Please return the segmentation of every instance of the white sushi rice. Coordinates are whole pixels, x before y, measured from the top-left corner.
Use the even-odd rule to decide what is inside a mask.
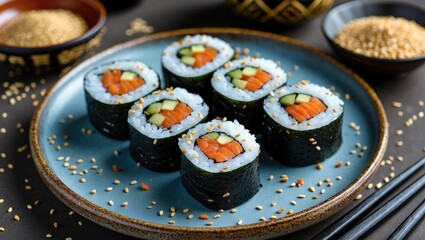
[[[190,93],[186,89],[180,88],[176,88],[170,91],[164,90],[158,90],[136,102],[129,111],[128,122],[130,124],[142,134],[153,139],[160,139],[170,137],[182,133],[191,127],[199,123],[202,119],[208,115],[209,108],[207,106],[199,95]],[[154,103],[164,99],[173,100],[177,100],[188,105],[192,109],[192,113],[178,124],[175,124],[168,129],[162,128],[148,122],[145,114],[144,113],[144,109],[152,103]]]
[[[267,96],[270,92],[286,83],[287,81],[286,73],[274,62],[271,60],[260,58],[245,58],[237,60],[231,62],[228,67],[224,67],[217,70],[214,74],[211,80],[212,87],[218,92],[226,97],[234,100],[247,102],[256,100]],[[257,68],[261,66],[262,70],[272,75],[272,79],[265,84],[259,89],[255,91],[251,91],[242,89],[236,87],[231,83],[231,79],[226,74],[234,69],[246,67],[246,66],[257,67]]]
[[[285,86],[276,90],[264,100],[264,109],[267,114],[279,124],[287,128],[297,130],[309,130],[319,128],[328,125],[339,117],[343,112],[344,103],[339,97],[335,95],[327,88],[314,84],[303,82],[302,83],[298,83],[292,86]],[[319,99],[327,106],[327,111],[320,113],[312,118],[301,123],[299,123],[283,108],[279,102],[279,98],[290,93],[301,93],[310,95]]]
[[[211,173],[228,172],[236,169],[248,164],[257,158],[260,153],[260,146],[256,141],[255,136],[249,133],[249,130],[245,129],[243,125],[239,124],[237,120],[224,122],[220,120],[213,120],[204,124],[200,124],[189,130],[185,138],[180,138],[178,143],[181,151],[186,153],[184,154],[193,164],[202,169]],[[225,162],[217,163],[207,157],[200,149],[197,145],[195,146],[196,139],[210,132],[222,132],[233,138],[239,142],[244,150],[244,152],[235,157],[231,160]]]
[[[189,36],[191,35],[185,36],[180,42],[174,42],[163,50],[162,61],[163,66],[175,75],[182,77],[195,77],[204,75],[213,71],[220,67],[228,61],[233,57],[234,51],[229,44],[220,39],[207,35],[199,35]],[[218,51],[217,55],[212,62],[208,62],[203,66],[199,68],[194,68],[185,64],[181,62],[177,55],[177,53],[181,48],[188,47],[195,44],[203,44],[208,47],[210,47]]]
[[[153,70],[140,61],[124,60],[118,60],[111,63],[104,64],[100,66],[96,67],[92,69],[86,74],[84,82],[84,87],[93,98],[103,103],[108,104],[121,104],[135,101],[141,97],[146,95],[159,87],[159,78],[157,73]],[[105,72],[110,69],[120,69],[123,71],[131,71],[136,73],[144,80],[144,84],[136,89],[126,94],[120,95],[114,95],[108,92],[102,85],[102,77]]]

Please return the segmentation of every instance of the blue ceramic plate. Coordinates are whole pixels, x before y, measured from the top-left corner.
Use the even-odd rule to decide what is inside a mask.
[[[387,143],[388,133],[385,113],[378,98],[370,87],[360,78],[321,52],[292,39],[273,34],[241,29],[188,29],[155,34],[113,47],[87,60],[60,79],[50,91],[35,114],[31,129],[31,144],[37,169],[49,188],[64,202],[82,215],[106,227],[131,235],[146,238],[234,238],[268,238],[291,232],[311,225],[333,214],[350,202],[366,184],[378,167]],[[281,62],[282,69],[291,73],[289,85],[304,79],[328,87],[339,93],[346,103],[343,121],[343,143],[337,153],[322,163],[323,169],[318,171],[315,165],[296,168],[284,166],[263,154],[260,164],[262,188],[253,198],[231,211],[218,212],[206,208],[191,197],[182,186],[178,172],[168,173],[156,173],[136,165],[129,154],[129,142],[110,139],[95,131],[87,116],[83,87],[83,76],[90,67],[118,59],[139,59],[161,73],[160,57],[163,48],[187,34],[193,34],[201,32],[216,36],[243,50],[247,47],[252,55],[259,54],[263,57]],[[139,187],[141,183],[147,184],[151,190],[145,191]],[[289,181],[281,183],[281,175],[287,175]],[[209,220],[199,219],[200,214],[208,214]],[[294,185],[301,177],[304,183],[298,187]],[[120,171],[114,171],[114,166],[119,167]],[[341,167],[336,167],[339,162],[343,163]]]

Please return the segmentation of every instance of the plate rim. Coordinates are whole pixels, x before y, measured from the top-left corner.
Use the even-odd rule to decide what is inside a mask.
[[[138,38],[112,46],[84,60],[67,73],[60,77],[58,81],[53,84],[41,101],[34,113],[30,127],[30,146],[36,170],[48,188],[64,203],[83,216],[107,228],[132,236],[147,238],[161,238],[166,237],[192,239],[196,239],[202,236],[209,239],[230,238],[255,238],[274,237],[293,232],[312,225],[331,216],[351,202],[366,185],[378,168],[387,146],[389,133],[387,118],[382,103],[373,89],[361,77],[326,53],[299,40],[278,34],[249,29],[212,27],[214,28],[189,28],[160,32]],[[214,227],[193,227],[168,225],[139,220],[121,215],[95,204],[76,193],[60,180],[56,174],[51,170],[43,156],[38,139],[38,132],[41,116],[49,100],[59,88],[67,82],[65,78],[69,75],[79,70],[85,63],[90,61],[94,58],[99,58],[111,52],[152,41],[176,36],[196,34],[212,34],[246,35],[274,40],[291,44],[306,50],[326,60],[352,77],[366,92],[371,99],[377,111],[379,122],[379,137],[376,150],[366,166],[353,182],[331,197],[320,203],[296,213],[278,219],[274,221],[268,221],[238,226]]]

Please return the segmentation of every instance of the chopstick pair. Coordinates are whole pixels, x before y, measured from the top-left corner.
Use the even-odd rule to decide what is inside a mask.
[[[409,186],[407,187],[395,197],[373,213],[356,226],[344,234],[342,232],[346,230],[358,220],[364,216],[375,206],[388,195],[398,186],[409,178],[416,172],[420,170],[425,164],[425,155],[414,164],[379,190],[375,192],[345,215],[332,224],[313,238],[313,240],[320,240],[341,239],[348,239],[352,240],[360,237],[401,205],[404,202],[425,186],[425,174]],[[405,220],[406,225],[402,224],[392,235],[402,236],[407,234],[410,230],[423,215],[425,212],[425,207],[423,202],[409,218]]]

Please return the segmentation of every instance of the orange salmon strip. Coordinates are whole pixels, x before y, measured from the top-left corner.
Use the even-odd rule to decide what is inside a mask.
[[[326,107],[322,102],[322,101],[316,98],[312,97],[308,103],[294,104],[285,108],[286,111],[300,123],[313,117],[322,112],[326,111]]]
[[[224,162],[232,159],[236,156],[243,152],[243,149],[239,142],[235,141],[222,145],[217,142],[217,140],[210,137],[206,135],[205,135],[196,140],[198,146],[204,153],[207,157],[213,160],[217,163]]]
[[[164,128],[169,128],[173,125],[180,122],[192,113],[192,109],[190,107],[183,103],[178,103],[175,108],[174,110],[161,110],[159,113],[163,115],[165,118],[161,125]]]
[[[143,79],[139,77],[137,77],[133,80],[129,81],[121,81],[120,79],[122,74],[121,70],[111,70],[104,73],[102,79],[102,86],[110,93],[114,95],[120,95],[125,94],[136,89],[137,88],[143,85],[144,83]]]

